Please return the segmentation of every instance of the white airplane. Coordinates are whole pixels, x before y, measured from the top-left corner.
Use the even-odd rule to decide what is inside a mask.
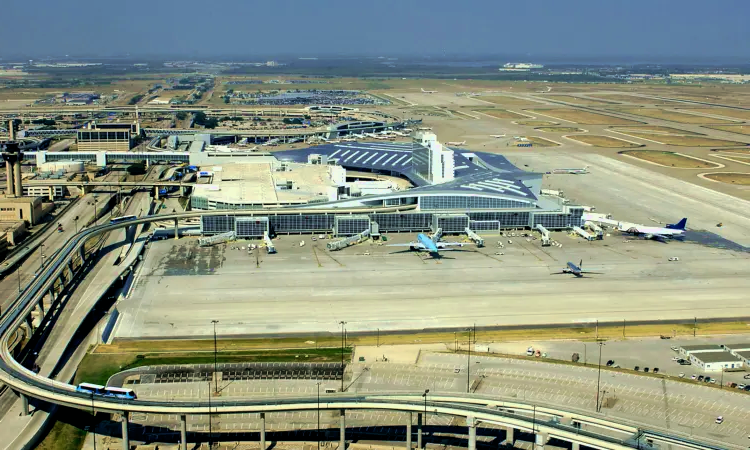
[[[684,234],[687,220],[687,218],[683,218],[677,224],[667,224],[665,228],[659,227],[651,227],[635,224],[626,224],[618,223],[616,228],[618,231],[643,237],[646,239],[656,239],[660,240],[664,239],[680,237]]]
[[[506,134],[497,134],[495,135],[489,135],[494,138],[499,138],[506,137]]]
[[[418,130],[421,131],[431,131],[432,129],[432,127],[419,127]]]
[[[446,142],[446,145],[457,146],[461,146],[465,145],[466,141],[465,140],[463,141],[452,141]]]
[[[450,251],[455,249],[449,248],[454,246],[462,247],[467,244],[459,242],[444,242],[440,241],[442,231],[438,230],[434,235],[430,236],[420,233],[417,236],[417,241],[413,241],[405,244],[390,244],[387,246],[396,247],[409,247],[409,251],[424,251],[429,253],[432,258],[440,258],[439,251]]]
[[[424,90],[422,87],[421,89],[422,93],[431,94],[437,93],[439,91],[431,90]]]

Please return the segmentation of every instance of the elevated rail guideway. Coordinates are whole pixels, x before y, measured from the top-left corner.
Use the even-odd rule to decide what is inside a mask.
[[[0,321],[0,380],[21,395],[25,414],[28,414],[28,397],[59,405],[81,409],[123,414],[123,444],[127,445],[128,413],[176,414],[182,418],[183,430],[186,415],[245,413],[259,413],[264,418],[264,413],[322,409],[341,411],[342,417],[348,409],[386,410],[416,413],[420,416],[423,411],[466,418],[469,433],[469,449],[476,449],[476,422],[488,422],[508,427],[509,433],[513,430],[530,431],[543,440],[552,437],[573,443],[575,449],[581,444],[594,448],[605,449],[639,448],[643,438],[694,449],[717,449],[723,446],[699,442],[690,438],[655,430],[647,430],[635,425],[626,425],[602,417],[535,405],[503,402],[499,399],[474,395],[436,395],[427,400],[421,393],[408,395],[386,394],[330,394],[321,402],[314,396],[265,399],[219,399],[200,401],[175,401],[127,400],[95,396],[75,391],[75,386],[41,376],[26,368],[13,358],[9,346],[19,328],[69,267],[69,262],[77,253],[84,257],[83,246],[89,238],[125,227],[167,220],[177,220],[209,215],[249,215],[236,211],[204,211],[150,216],[90,228],[77,233],[55,254],[29,286],[9,307]],[[409,208],[378,208],[377,212],[405,210]],[[373,208],[350,211],[360,213],[372,212]],[[589,425],[608,432],[591,432]],[[612,437],[611,431],[625,434],[621,437]],[[546,423],[537,419],[540,415],[548,417]],[[530,412],[533,407],[534,415],[524,414],[518,411]],[[587,424],[587,429],[581,429],[580,424]]]

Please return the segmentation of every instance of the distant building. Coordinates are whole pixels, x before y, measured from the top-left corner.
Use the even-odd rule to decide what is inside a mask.
[[[38,223],[42,217],[51,211],[55,206],[51,204],[47,207],[45,207],[41,197],[9,197],[5,198],[0,198],[0,222],[24,221],[28,222],[32,226]]]
[[[140,130],[137,123],[104,123],[100,124],[94,124],[94,128],[82,129],[78,130],[77,137],[77,145],[79,151],[97,151],[101,150],[112,151],[128,151],[132,146],[132,140],[133,136],[139,134]]]
[[[531,63],[506,63],[498,70],[503,71],[527,71],[533,69],[540,69],[544,68],[544,65]]]
[[[728,352],[721,351],[723,352],[713,352],[695,353],[690,356],[690,361],[693,365],[698,367],[707,372],[720,372],[729,369],[737,369],[743,367],[743,363],[740,358]]]

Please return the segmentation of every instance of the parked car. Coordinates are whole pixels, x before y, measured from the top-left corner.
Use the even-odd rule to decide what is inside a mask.
[[[739,389],[745,389],[746,385],[747,384],[741,383],[736,386],[738,390]]]
[[[703,375],[699,375],[701,376],[698,376],[697,380],[699,381],[703,381],[704,380],[704,376]]]
[[[609,367],[613,366],[615,362],[614,360],[608,360],[606,364]]]
[[[718,424],[722,424],[724,420],[723,417],[724,416],[719,416],[715,419],[715,423]]]
[[[685,373],[680,373],[679,376],[680,378],[684,378],[685,377]]]
[[[646,367],[643,369],[645,370],[643,371],[648,373],[649,372],[649,368],[647,367]]]
[[[658,373],[659,372],[659,368],[657,367],[655,368],[654,368],[652,372],[654,373]]]
[[[712,378],[710,378],[710,383],[714,384],[716,383],[716,379]]]
[[[696,380],[697,378],[697,377],[694,373],[691,377],[691,380]]]
[[[679,257],[674,256],[667,259],[670,261],[679,261]]]
[[[742,378],[746,379],[750,379],[750,374],[747,374]]]
[[[639,371],[640,369],[640,367],[639,366],[635,366],[634,369],[635,371]]]
[[[670,348],[672,349],[670,350],[677,351],[675,352],[679,351],[679,348],[675,346],[671,346]]]
[[[735,388],[737,387],[737,383],[732,382],[728,382],[730,383],[727,383],[727,386],[731,388]]]

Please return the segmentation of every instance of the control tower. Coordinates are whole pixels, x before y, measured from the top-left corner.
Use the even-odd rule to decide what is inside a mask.
[[[3,143],[5,148],[2,153],[2,157],[6,164],[7,183],[6,188],[6,196],[10,197],[13,196],[20,197],[23,195],[21,169],[22,153],[19,147],[19,143],[15,139],[15,130],[13,121],[11,120],[8,125],[9,140]]]

